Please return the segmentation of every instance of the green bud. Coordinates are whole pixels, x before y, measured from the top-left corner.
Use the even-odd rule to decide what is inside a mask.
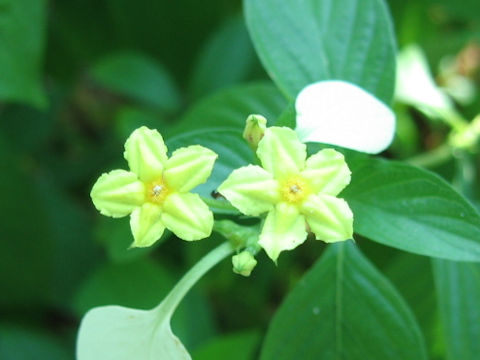
[[[263,137],[266,129],[267,119],[261,115],[257,115],[253,114],[253,115],[248,116],[243,134],[243,137],[248,143],[253,150],[256,151],[259,142]]]
[[[233,271],[234,272],[243,276],[248,277],[251,273],[257,263],[256,259],[254,257],[249,251],[244,251],[232,257]]]
[[[474,150],[477,144],[480,139],[480,115],[476,115],[478,116],[470,123],[466,125],[460,129],[455,131],[450,135],[449,142],[452,147],[457,149],[468,150]]]

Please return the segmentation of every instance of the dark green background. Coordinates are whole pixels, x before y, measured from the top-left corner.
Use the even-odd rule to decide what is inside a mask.
[[[98,176],[109,169],[127,166],[122,157],[123,143],[131,130],[142,124],[159,129],[163,134],[174,133],[179,120],[196,102],[228,87],[253,81],[269,81],[255,53],[242,18],[240,1],[224,0],[197,1],[97,0],[0,0],[0,60],[11,57],[14,65],[0,67],[0,359],[73,359],[76,332],[82,315],[93,306],[113,303],[141,308],[153,307],[184,272],[203,254],[221,240],[214,238],[196,243],[187,243],[170,236],[152,250],[126,250],[131,241],[127,219],[114,220],[101,217],[90,202],[89,191]],[[319,256],[325,246],[317,242],[308,242],[296,251],[283,255],[277,268],[263,253],[251,278],[245,279],[233,274],[227,260],[211,272],[187,298],[175,316],[173,328],[196,359],[211,359],[238,348],[239,359],[254,358],[272,315],[290,289]],[[480,37],[480,4],[476,1],[390,0],[399,47],[414,41],[424,47],[434,72],[442,55],[457,53],[469,42]],[[439,336],[431,271],[426,258],[405,253],[359,239],[363,252],[390,278],[412,307],[425,334],[432,358],[443,358],[445,345]],[[441,125],[431,125],[414,112],[420,135],[385,155],[391,157],[404,157],[423,150],[446,133]],[[279,115],[284,104],[275,94],[270,97],[272,116]],[[476,103],[461,110],[467,117],[475,115],[479,108],[478,96]],[[127,65],[111,63],[120,54],[127,59]],[[442,170],[448,179],[453,176],[453,170],[447,166]]]

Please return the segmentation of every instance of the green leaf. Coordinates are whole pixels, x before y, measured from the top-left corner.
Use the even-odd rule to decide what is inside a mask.
[[[54,337],[46,333],[45,329],[41,330],[34,330],[6,324],[0,324],[0,358],[3,360],[36,360],[40,359],[59,360],[69,360],[71,356],[63,345]]]
[[[25,166],[25,157],[18,155],[0,135],[0,171],[3,175],[0,190],[0,211],[3,215],[0,219],[0,228],[5,240],[0,242],[0,293],[9,295],[0,297],[0,304],[6,306],[26,306],[31,307],[40,303],[48,303],[62,308],[68,305],[78,284],[83,280],[89,268],[96,263],[98,252],[92,243],[91,224],[85,211],[73,201],[54,178],[35,167]],[[19,258],[23,263],[19,268]]]
[[[21,152],[25,152],[34,153],[42,149],[42,146],[46,146],[57,126],[55,116],[52,111],[46,112],[30,106],[11,104],[2,108],[0,115],[0,131],[9,142],[10,144]]]
[[[447,183],[435,174],[422,169],[398,162],[364,158],[359,161],[350,161],[346,159],[352,171],[352,182],[340,195],[347,200],[354,214],[354,230],[361,235],[382,244],[418,254],[459,261],[480,261],[480,215],[472,206]]]
[[[316,264],[303,278],[289,295],[276,314],[267,333],[261,356],[261,360],[317,359],[315,360],[352,359],[385,360],[426,359],[422,336],[410,310],[394,288],[366,259],[352,242],[329,245],[326,252]]]
[[[435,343],[438,342],[436,299],[434,292],[434,284],[430,258],[405,252],[399,252],[395,251],[396,256],[392,259],[387,260],[384,273],[400,293],[412,310],[424,335],[430,354],[433,355]],[[392,250],[371,242],[369,244],[375,246],[382,250]],[[380,252],[374,255],[384,259],[386,258],[384,252]]]
[[[154,60],[144,55],[137,53],[117,53],[101,59],[91,70],[91,74],[94,80],[102,86],[113,92],[130,98],[143,104],[165,111],[175,111],[180,105],[180,95],[172,79],[166,70]]]
[[[258,54],[267,71],[283,92],[294,98],[302,88],[309,84],[320,80],[335,79],[344,80],[355,83],[376,96],[387,104],[391,102],[394,88],[395,70],[395,47],[391,20],[383,0],[311,0],[286,2],[282,0],[245,0],[245,12],[248,28]]]
[[[256,348],[260,340],[260,333],[257,331],[246,331],[248,332],[243,332],[231,334],[215,338],[202,346],[193,353],[193,359],[198,360],[226,359],[231,360],[253,360],[254,358]]]
[[[246,80],[254,67],[258,62],[246,28],[242,17],[236,17],[225,22],[214,35],[210,38],[201,52],[193,73],[190,86],[192,92],[195,97],[199,97],[205,94],[210,93],[221,88]]]
[[[0,100],[23,102],[43,108],[46,104],[46,100],[41,83],[43,56],[45,42],[46,0],[0,0]]]
[[[480,353],[480,306],[480,264],[464,263],[434,259],[433,264],[435,283],[437,291],[438,307],[441,323],[446,345],[446,360],[453,360],[460,359],[465,360],[477,360]]]
[[[49,222],[38,193],[32,183],[32,177],[30,173],[20,166],[20,158],[9,145],[0,132],[0,171],[2,178],[0,189],[0,212],[5,215],[0,217],[0,226],[4,239],[0,244],[0,293],[9,295],[0,297],[0,305],[4,307],[10,305],[23,306],[32,306],[46,301],[49,297],[49,291],[38,291],[39,288],[50,290],[52,269],[55,255],[51,250],[54,246],[54,242],[50,235]],[[19,268],[19,258],[23,265]],[[17,273],[21,276],[11,276]]]
[[[172,318],[171,325],[173,331],[182,341],[182,342],[189,350],[197,347],[213,337],[216,332],[216,321],[210,300],[206,294],[199,288],[193,288],[185,297],[179,305]]]
[[[74,308],[78,314],[82,314],[93,307],[97,306],[113,304],[142,309],[150,309],[157,305],[162,295],[166,294],[174,284],[172,276],[161,267],[147,259],[142,259],[124,264],[111,264],[103,266],[95,271],[80,288],[75,300]]]
[[[47,246],[48,242],[52,241],[52,247],[47,249],[53,256],[53,261],[50,262],[51,272],[50,278],[51,302],[62,308],[68,306],[78,287],[88,275],[89,269],[96,265],[100,257],[98,249],[92,241],[91,225],[87,212],[74,201],[64,189],[52,178],[38,178],[35,187],[38,193],[38,198],[42,207],[42,212],[46,219],[49,228],[48,239],[43,239],[44,245],[41,244],[42,239],[36,237],[37,228],[31,228],[32,238],[36,238],[37,246]],[[35,257],[39,251],[35,246]],[[38,289],[36,284],[33,290]]]
[[[103,216],[98,218],[98,221],[95,233],[97,241],[105,247],[108,257],[114,262],[126,262],[135,260],[144,256],[149,253],[155,248],[157,244],[162,242],[171,235],[170,231],[163,235],[161,239],[151,247],[143,248],[130,248],[133,241],[133,236],[130,227],[129,217],[115,219]]]
[[[203,129],[209,127],[219,127],[232,128],[242,132],[248,115],[253,114],[260,114],[267,118],[270,126],[281,113],[286,106],[287,102],[277,88],[270,83],[266,82],[258,82],[232,87],[218,92],[196,103],[180,120],[177,127],[170,132],[172,134],[181,134],[187,131],[198,129]]]
[[[115,116],[115,131],[119,139],[127,139],[134,130],[142,126],[145,126],[152,129],[158,129],[162,131],[165,127],[169,126],[163,117],[159,117],[156,113],[137,107],[126,106],[119,109]]]

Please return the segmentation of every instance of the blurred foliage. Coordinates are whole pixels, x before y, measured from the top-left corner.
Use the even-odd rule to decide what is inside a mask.
[[[181,142],[186,128],[200,131],[189,135],[189,142],[223,148],[214,180],[219,183],[232,168],[244,165],[242,150],[235,137],[249,112],[261,113],[275,122],[288,103],[270,81],[252,46],[241,11],[241,1],[221,0],[138,1],[118,0],[0,0],[0,235],[0,359],[71,359],[80,317],[91,307],[112,303],[146,309],[158,303],[183,272],[211,248],[216,239],[188,244],[169,234],[152,250],[127,250],[131,240],[127,221],[114,222],[97,215],[88,193],[99,173],[125,165],[121,155],[124,138],[140,124],[160,129],[172,150]],[[215,268],[183,302],[173,321],[173,328],[196,359],[221,359],[234,350],[240,360],[258,357],[261,338],[281,301],[323,252],[324,244],[309,242],[281,259],[277,268],[261,253],[257,267],[248,280],[233,274],[228,260]],[[399,46],[415,42],[424,49],[434,74],[440,79],[439,68],[442,58],[453,57],[459,70],[473,81],[478,92],[470,104],[456,104],[465,118],[473,118],[480,110],[480,2],[476,0],[388,0]],[[359,239],[360,249],[390,279],[412,309],[427,340],[429,355],[434,359],[444,359],[448,347],[439,332],[438,318],[447,316],[445,309],[455,305],[444,301],[437,312],[433,278],[450,271],[466,285],[468,273],[479,269],[451,269],[437,262],[433,276],[428,259]],[[385,155],[403,159],[435,147],[448,136],[445,125],[430,122],[414,109],[398,105],[399,131],[396,145]],[[450,181],[456,179],[457,165],[450,161],[434,170]],[[479,203],[480,191],[478,185],[461,184],[473,202]],[[478,177],[479,159],[473,155],[467,160]],[[202,132],[203,125],[222,121],[222,127]],[[438,291],[448,294],[456,284],[448,283]],[[211,195],[206,189],[199,189],[205,198]]]

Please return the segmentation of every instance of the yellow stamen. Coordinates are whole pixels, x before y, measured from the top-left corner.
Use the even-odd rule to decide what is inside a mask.
[[[163,179],[159,179],[152,182],[148,184],[146,188],[147,190],[147,195],[148,201],[152,202],[153,203],[159,204],[163,203],[163,202],[170,192],[170,190],[163,181]]]
[[[289,178],[281,184],[280,191],[283,198],[286,202],[293,203],[298,203],[303,201],[310,193],[310,188],[306,180],[299,176],[294,176]]]

